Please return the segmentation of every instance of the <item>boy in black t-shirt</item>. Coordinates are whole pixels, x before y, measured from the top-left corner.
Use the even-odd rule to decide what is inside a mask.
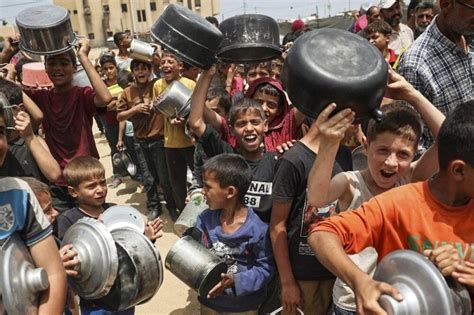
[[[251,99],[243,98],[236,102],[231,108],[229,114],[229,120],[232,127],[232,131],[237,141],[237,147],[236,151],[244,157],[252,169],[253,173],[253,180],[244,198],[245,205],[254,208],[257,214],[264,222],[269,223],[271,210],[271,203],[272,183],[274,175],[274,167],[276,162],[274,153],[268,153],[264,152],[263,141],[264,133],[267,127],[265,114],[259,102]],[[222,140],[218,132],[209,125],[204,122],[204,108],[208,89],[216,70],[213,66],[211,69],[203,72],[198,81],[191,102],[191,112],[189,118],[189,126],[202,145],[207,156],[210,157],[223,153],[230,153],[235,152],[229,144]]]
[[[320,218],[327,217],[334,208],[336,204],[330,204],[323,208],[309,208],[306,196],[306,189],[308,176],[319,149],[318,128],[315,120],[307,134],[279,159],[273,183],[273,192],[272,197],[273,203],[270,226],[270,232],[274,254],[280,277],[282,307],[289,314],[296,314],[296,307],[301,308],[305,314],[325,314],[332,302],[332,289],[335,279],[333,275],[317,260],[307,242],[309,224]],[[336,163],[332,171],[333,175],[343,171],[340,166]]]

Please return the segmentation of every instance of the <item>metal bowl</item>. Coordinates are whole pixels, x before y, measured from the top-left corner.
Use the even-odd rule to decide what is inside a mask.
[[[62,7],[54,5],[45,5],[29,8],[24,10],[19,13],[16,18],[16,22],[21,36],[20,45],[20,49],[30,53],[41,55],[53,55],[62,53],[74,47],[77,41],[77,36],[73,31],[68,11]]]
[[[169,118],[176,117],[184,118],[190,111],[190,106],[192,91],[179,81],[175,80],[167,87],[154,103],[153,106],[164,115]]]

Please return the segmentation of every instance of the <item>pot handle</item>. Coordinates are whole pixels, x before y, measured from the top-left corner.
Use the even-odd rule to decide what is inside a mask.
[[[382,120],[384,117],[384,113],[379,109],[374,109],[371,113],[372,118],[377,122],[383,121]]]

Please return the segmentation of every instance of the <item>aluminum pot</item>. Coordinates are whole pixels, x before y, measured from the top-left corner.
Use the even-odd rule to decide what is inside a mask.
[[[388,295],[383,295],[379,298],[379,302],[382,307],[389,315],[428,314],[458,315],[471,314],[471,303],[467,289],[458,284],[450,287],[435,265],[424,256],[416,252],[408,250],[397,250],[384,257],[379,263],[373,277],[375,280],[385,282],[393,286],[399,290],[404,299],[400,303]]]
[[[165,260],[165,266],[177,277],[186,284],[197,292],[201,296],[206,297],[209,292],[221,279],[221,274],[227,272],[227,265],[200,243],[195,240],[190,236],[185,236],[177,241],[169,251]]]
[[[20,45],[20,49],[30,53],[42,55],[53,55],[62,53],[74,47],[77,41],[77,37],[73,30],[68,11],[62,7],[54,5],[44,5],[26,9],[20,12],[15,19],[21,36]]]
[[[338,105],[336,111],[349,107],[356,112],[356,122],[367,120],[371,118],[381,119],[382,113],[379,108],[385,92],[388,74],[388,65],[378,50],[366,40],[359,36],[342,30],[328,28],[308,32],[299,37],[294,43],[285,60],[281,75],[282,81],[290,99],[301,112],[308,116],[316,118],[327,105],[334,102]]]
[[[178,117],[182,118],[188,115],[190,111],[190,106],[192,91],[179,81],[174,80],[158,97],[153,106],[165,116],[170,118],[174,117]]]
[[[123,228],[114,229],[111,233],[117,248],[119,263],[119,269],[114,284],[107,295],[99,299],[93,301],[93,303],[106,310],[113,311],[118,311],[127,309],[135,305],[146,302],[153,297],[160,287],[163,281],[163,268],[159,252],[149,240],[141,233],[134,229],[125,227]]]
[[[145,223],[144,216],[136,209],[130,206],[122,205],[114,205],[116,206],[109,207],[103,214],[101,219],[110,232],[113,232],[114,230],[124,228],[135,229],[138,233],[143,234],[145,230]]]
[[[44,63],[40,62],[30,62],[32,63],[27,63],[23,65],[22,76],[22,84],[29,87],[53,87],[53,84],[49,78],[46,72]]]
[[[149,63],[151,62],[153,54],[155,53],[155,47],[154,47],[148,43],[136,39],[132,39],[131,45],[129,49],[130,54],[130,58],[137,60],[138,60]]]
[[[61,247],[67,244],[72,244],[73,250],[77,252],[80,263],[77,277],[69,277],[69,283],[80,297],[86,299],[96,299],[106,295],[110,290],[117,276],[117,272],[119,265],[119,261],[116,247],[112,236],[105,225],[101,222],[90,218],[82,218],[69,228],[65,234],[61,243]]]
[[[236,16],[226,19],[220,23],[219,28],[225,37],[216,55],[225,62],[234,63],[256,63],[274,59],[281,55],[279,39],[279,27],[277,22],[269,16],[257,14],[245,14]]]
[[[222,34],[216,27],[200,16],[183,6],[169,4],[158,20],[154,23],[150,30],[152,38],[157,41],[169,51],[184,61],[192,65],[202,69],[209,69],[217,60],[215,56],[217,50],[223,38]]]
[[[200,190],[193,193],[190,197],[190,201],[186,205],[174,225],[174,231],[177,236],[182,237],[184,232],[189,228],[195,226],[197,218],[200,213],[208,208],[201,191]]]
[[[0,305],[0,311],[3,307],[9,315],[30,315],[37,314],[40,292],[48,289],[49,283],[47,275],[45,270],[41,268],[35,268],[33,261],[29,252],[19,235],[14,232],[3,244],[0,251]]]
[[[92,87],[91,83],[87,75],[87,74],[83,68],[82,65],[78,64],[77,67],[75,74],[74,72],[72,84],[73,86],[84,87],[88,87],[86,86]]]
[[[130,155],[126,150],[121,150],[123,151],[116,152],[112,157],[112,163],[118,173],[123,176],[132,176],[136,175],[137,169],[136,165],[134,164],[132,159]]]

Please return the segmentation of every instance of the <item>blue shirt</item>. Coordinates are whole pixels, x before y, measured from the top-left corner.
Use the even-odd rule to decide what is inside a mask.
[[[222,210],[205,210],[198,217],[196,226],[202,233],[201,243],[228,264],[228,273],[232,273],[234,277],[234,288],[226,289],[224,293],[210,300],[205,297],[198,297],[199,301],[206,306],[220,312],[240,312],[256,310],[266,297],[265,287],[271,279],[275,271],[272,250],[268,232],[268,227],[255,213],[252,208],[248,208],[247,218],[241,227],[232,234],[227,234],[222,231],[219,217]]]

